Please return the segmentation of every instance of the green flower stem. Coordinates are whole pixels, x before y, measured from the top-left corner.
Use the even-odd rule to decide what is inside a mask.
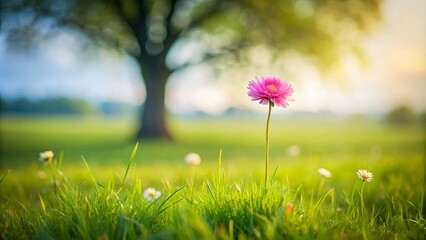
[[[268,173],[269,155],[269,124],[270,120],[271,112],[273,106],[273,102],[269,101],[269,106],[267,119],[266,128],[266,148],[265,165],[265,188],[267,187],[268,179]]]
[[[325,181],[325,177],[322,177],[322,178],[319,185],[317,193],[318,198],[319,198],[322,191],[323,186]]]
[[[364,200],[363,194],[365,182],[364,180],[362,184],[360,197],[361,199],[361,211],[362,217],[364,217],[364,213],[365,209]]]
[[[56,170],[57,170],[55,165],[54,164],[54,160],[51,160],[53,161],[48,163],[50,166],[52,173],[53,188],[55,195],[57,192],[57,188],[56,183],[57,185],[56,174]]]

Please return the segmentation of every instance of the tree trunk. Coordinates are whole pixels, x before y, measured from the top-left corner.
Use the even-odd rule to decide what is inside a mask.
[[[172,138],[168,128],[165,104],[165,86],[170,73],[170,72],[165,65],[165,61],[161,59],[161,56],[145,56],[140,61],[140,65],[146,88],[146,98],[141,111],[141,115],[139,125],[139,129],[136,136],[137,139],[148,139],[146,138],[166,139],[171,140]]]

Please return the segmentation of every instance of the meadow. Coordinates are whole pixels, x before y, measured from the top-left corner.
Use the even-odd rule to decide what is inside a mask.
[[[5,239],[218,239],[424,239],[426,234],[425,217],[425,124],[421,123],[404,126],[391,125],[365,118],[294,118],[273,116],[270,127],[270,173],[268,187],[263,185],[265,127],[263,118],[251,117],[179,119],[171,117],[170,124],[175,141],[142,140],[137,143],[132,137],[135,126],[133,119],[88,117],[31,117],[3,116],[0,120],[0,238]],[[186,164],[184,158],[190,151],[201,155],[201,165],[195,166]],[[39,153],[51,149],[56,156],[53,164],[38,161]],[[366,169],[374,174],[373,182],[363,182],[355,173],[360,169]],[[147,188],[155,188],[162,196],[146,199],[144,193]],[[331,171],[331,177],[322,176],[318,171],[319,167]]]

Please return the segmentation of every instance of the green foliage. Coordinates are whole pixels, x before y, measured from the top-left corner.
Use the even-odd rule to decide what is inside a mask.
[[[267,239],[420,239],[425,235],[424,202],[424,156],[424,126],[418,125],[401,128],[365,122],[310,122],[285,120],[283,125],[277,124],[278,118],[272,121],[271,144],[271,165],[278,167],[265,190],[263,178],[263,128],[257,129],[255,120],[249,123],[224,121],[219,124],[206,121],[175,122],[177,142],[142,142],[118,148],[118,143],[111,139],[120,138],[128,131],[117,122],[87,121],[80,125],[80,135],[69,129],[76,122],[58,118],[52,122],[33,119],[30,127],[15,119],[3,118],[0,130],[4,149],[12,148],[16,155],[2,151],[0,176],[5,176],[0,183],[0,235],[2,239],[42,238],[47,239]],[[54,164],[35,165],[40,146],[30,140],[41,136],[50,144],[49,138],[56,139],[56,144],[66,146],[65,138],[80,154],[84,154],[89,171],[81,159],[65,152],[62,164],[55,160]],[[203,158],[201,166],[180,166],[187,150],[199,152]],[[361,168],[366,168],[374,174],[374,182],[364,183],[354,173]],[[146,187],[161,189],[163,195],[155,200],[144,199],[143,192]],[[284,156],[286,147],[296,143],[301,149],[299,156]],[[96,142],[102,144],[102,139],[109,139],[111,152],[94,147]],[[319,167],[325,167],[332,172],[331,178],[324,178],[316,172]],[[26,133],[27,142],[21,141],[21,145],[14,144],[21,131]],[[46,171],[47,179],[38,181],[36,171]],[[121,162],[113,162],[119,155],[110,155],[115,151],[124,157]],[[218,158],[219,148],[207,151],[219,144],[223,149]],[[89,144],[89,149],[77,148],[78,144]],[[15,149],[34,154],[33,159]],[[18,158],[22,165],[10,164]],[[100,154],[99,160],[90,157]],[[105,131],[109,125],[109,136]]]
[[[113,1],[105,0],[89,1],[75,0],[62,3],[47,1],[10,1],[4,4],[3,9],[6,23],[16,21],[14,24],[6,24],[6,29],[8,43],[17,49],[33,45],[51,32],[41,28],[43,19],[56,22],[58,26],[84,34],[87,38],[104,46],[126,51],[130,54],[142,60],[153,55],[165,56],[173,44],[181,40],[203,41],[205,49],[199,53],[208,57],[219,53],[232,53],[236,49],[251,47],[262,44],[272,48],[271,53],[282,52],[276,50],[293,50],[303,55],[318,59],[314,62],[321,67],[334,64],[347,52],[360,52],[358,44],[363,34],[372,28],[380,17],[381,0],[365,1],[336,1],[332,0],[320,1],[303,0],[295,1],[264,1],[250,0],[178,1],[168,0],[139,2],[134,0],[124,1]],[[14,21],[22,14],[26,14],[29,20]],[[144,71],[151,70],[142,65]],[[56,27],[48,30],[57,31]],[[239,58],[246,56],[242,54]]]
[[[0,113],[5,114],[39,115],[88,115],[99,114],[109,116],[120,116],[132,114],[138,111],[138,107],[130,104],[115,102],[104,102],[98,106],[91,104],[85,100],[72,98],[65,98],[49,98],[37,100],[31,100],[24,98],[20,98],[13,100],[0,98]]]
[[[394,124],[399,124],[401,125],[410,124],[414,122],[418,121],[419,117],[416,116],[412,109],[407,106],[400,106],[393,109],[387,114],[386,118],[387,122]]]
[[[95,112],[95,108],[85,101],[76,99],[64,98],[56,98],[46,99],[35,101],[31,101],[24,98],[13,100],[5,100],[1,99],[0,112],[8,114],[49,114],[51,115],[55,114],[74,115],[81,115],[93,113]]]

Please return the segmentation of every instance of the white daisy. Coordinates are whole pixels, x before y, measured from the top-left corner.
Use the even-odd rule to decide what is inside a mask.
[[[367,171],[368,170],[361,170],[363,169],[357,171],[357,173],[358,177],[364,181],[371,182],[373,179],[373,175],[372,173]]]
[[[51,151],[45,151],[40,153],[39,154],[39,160],[43,162],[49,162],[53,161],[54,155],[55,154]]]
[[[319,168],[318,171],[320,175],[326,178],[330,178],[332,174],[331,173],[330,171],[324,168]]]
[[[150,188],[145,189],[143,193],[143,197],[148,200],[153,200],[157,199],[161,196],[161,192],[156,190],[157,189],[153,188],[149,187]]]

